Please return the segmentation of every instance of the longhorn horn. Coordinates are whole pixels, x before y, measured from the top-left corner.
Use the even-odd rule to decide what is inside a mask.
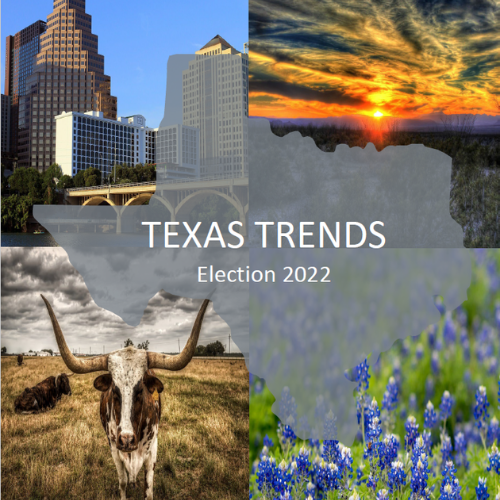
[[[100,356],[89,359],[78,359],[72,354],[67,344],[54,312],[49,302],[42,294],[41,296],[47,308],[52,324],[57,343],[62,357],[67,367],[74,373],[83,374],[98,371],[108,371],[108,355]]]
[[[172,356],[154,352],[148,352],[148,369],[164,369],[174,371],[183,369],[191,360],[195,352],[204,316],[210,300],[205,299],[202,304],[192,329],[192,331],[187,343],[182,352],[178,355]]]

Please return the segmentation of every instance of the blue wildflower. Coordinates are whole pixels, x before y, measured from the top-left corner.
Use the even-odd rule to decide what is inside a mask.
[[[456,338],[456,331],[455,326],[451,318],[451,313],[447,313],[445,322],[443,330],[443,337],[446,343],[449,344],[454,343]]]
[[[413,462],[411,482],[411,487],[413,494],[414,498],[428,498],[430,497],[429,493],[427,489],[427,485],[429,469],[428,464],[428,458],[425,453],[421,453]]]
[[[277,432],[281,442],[282,446],[288,445],[295,446],[296,436],[293,430],[290,425],[284,425],[280,422],[278,425],[278,430]]]
[[[489,465],[490,466],[486,469],[489,471],[494,470],[497,475],[500,475],[500,453],[496,445],[492,445],[491,452],[488,453]]]
[[[438,417],[433,405],[431,401],[429,400],[426,406],[426,410],[424,412],[424,427],[428,429],[432,429],[436,426]]]
[[[376,490],[378,482],[378,477],[372,473],[369,474],[371,475],[369,475],[366,483],[368,488],[372,489],[374,491]]]
[[[389,379],[386,390],[383,397],[382,407],[388,411],[391,412],[396,409],[398,401],[398,387],[394,378],[392,375]]]
[[[435,303],[436,307],[441,315],[442,317],[445,313],[445,308],[444,306],[442,297],[438,296],[435,296]]]
[[[276,464],[275,459],[271,457],[264,456],[258,465],[256,482],[257,482],[259,491],[263,492],[265,496],[269,495],[271,488],[273,487],[274,479],[276,472]]]
[[[464,433],[460,432],[455,434],[455,457],[456,463],[460,466],[468,467],[467,452],[467,442]]]
[[[487,442],[488,446],[490,446],[495,443],[495,441],[499,440],[500,436],[500,433],[499,422],[496,417],[493,417],[490,421],[490,423],[488,427],[487,436]]]
[[[410,415],[407,419],[405,425],[406,434],[405,437],[405,449],[408,450],[412,449],[418,435],[418,429],[419,425],[416,422],[415,417]]]
[[[480,477],[478,482],[478,486],[475,488],[476,492],[477,500],[486,500],[488,499],[490,495],[488,493],[487,489],[486,478],[482,478]]]
[[[474,419],[475,417],[477,427],[480,429],[485,425],[486,420],[489,416],[487,408],[489,407],[489,403],[487,397],[486,389],[484,386],[480,386],[476,393],[476,404],[474,408]]]
[[[401,487],[406,485],[406,474],[404,470],[404,466],[401,461],[397,460],[391,464],[391,468],[388,475],[388,484],[390,493],[393,494],[395,490],[397,490]]]
[[[455,475],[456,473],[456,469],[452,461],[447,461],[444,466],[443,471],[443,478],[442,483],[440,489],[440,500],[461,500],[461,494],[460,496],[461,487],[458,480]]]
[[[266,435],[263,441],[263,445],[267,447],[268,449],[274,447],[274,444],[271,438],[269,438],[267,434]]]
[[[442,439],[441,449],[442,459],[442,463],[444,464],[452,458],[452,445],[450,437],[448,435],[444,435]]]
[[[355,374],[355,380],[358,384],[357,386],[357,390],[359,393],[362,389],[367,390],[369,386],[369,379],[372,377],[369,373],[369,366],[367,363],[367,358],[363,362],[356,366],[354,370]]]
[[[440,369],[440,363],[439,354],[437,351],[433,351],[431,357],[431,366],[432,372],[437,375]]]
[[[424,352],[424,350],[422,344],[418,344],[416,348],[416,357],[417,361],[421,360],[423,356]]]
[[[444,391],[441,401],[440,408],[440,419],[443,421],[447,420],[451,415],[451,410],[454,403],[453,399],[448,391]]]
[[[417,399],[415,394],[413,393],[411,393],[409,399],[409,404],[408,402],[409,409],[410,411],[415,412],[417,411]]]
[[[430,431],[424,431],[422,434],[422,438],[424,442],[425,446],[425,450],[428,455],[432,457],[432,436]]]
[[[385,489],[383,489],[378,491],[377,493],[376,500],[389,500],[389,492]]]
[[[400,448],[399,437],[393,434],[388,434],[390,435],[386,435],[380,444],[379,451],[379,466],[381,470],[383,470],[390,467],[393,461],[397,459],[399,447]]]
[[[324,440],[323,442],[322,453],[321,457],[328,463],[337,463],[340,455],[339,444],[337,440]]]

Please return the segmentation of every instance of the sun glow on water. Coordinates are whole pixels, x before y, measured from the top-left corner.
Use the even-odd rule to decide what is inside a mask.
[[[377,110],[374,114],[373,116],[377,118],[379,118],[383,116],[383,112],[382,114],[381,112]]]

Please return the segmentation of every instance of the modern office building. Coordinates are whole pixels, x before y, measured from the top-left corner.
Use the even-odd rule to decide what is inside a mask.
[[[165,127],[160,127],[158,130],[156,143],[157,175],[158,180],[187,179],[196,178],[200,178],[199,137],[199,129],[179,124]]]
[[[220,36],[217,35],[195,54],[195,59],[189,63],[189,68],[183,72],[183,125],[199,128],[200,177],[224,174],[243,176],[248,174],[248,162],[247,158],[248,138],[247,120],[248,116],[248,54],[239,52]]]
[[[13,36],[6,36],[5,80],[5,93],[10,99],[10,125],[9,139],[10,143],[9,148],[11,159],[15,162],[17,155],[18,129],[19,98],[26,94],[26,80],[32,74],[34,67],[34,59],[40,49],[40,36],[45,32],[46,23],[40,20],[20,31]]]
[[[2,94],[1,97],[1,147],[2,165],[10,168],[11,164],[7,165],[6,164],[5,160],[9,157],[10,153],[10,137],[11,129],[10,125],[11,113],[11,107],[10,100],[9,96]]]
[[[92,17],[85,12],[85,0],[53,0],[53,11],[47,18],[46,30],[40,38],[40,49],[34,60],[34,67],[31,75],[26,77],[26,95],[20,99],[19,110],[18,165],[26,167],[34,167],[42,171],[56,161],[56,126],[55,117],[63,112],[75,111],[81,113],[92,110],[102,112],[105,118],[116,120],[117,112],[117,98],[110,95],[110,77],[104,74],[104,57],[98,53],[98,36],[92,33]]]
[[[55,117],[56,127],[56,137],[55,162],[61,166],[63,173],[72,176],[76,175],[80,170],[85,170],[90,167],[98,168],[104,177],[110,174],[115,164],[133,166],[140,163],[145,164],[155,164],[156,137],[158,129],[153,129],[146,127],[146,119],[141,115],[135,115],[128,117],[119,117],[117,121],[106,118],[103,111],[89,111],[84,113],[76,112],[65,112]]]

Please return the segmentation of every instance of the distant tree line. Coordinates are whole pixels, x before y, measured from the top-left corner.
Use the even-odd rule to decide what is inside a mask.
[[[221,356],[225,353],[225,348],[223,344],[219,341],[214,342],[207,345],[208,346],[199,345],[196,347],[195,356]]]

